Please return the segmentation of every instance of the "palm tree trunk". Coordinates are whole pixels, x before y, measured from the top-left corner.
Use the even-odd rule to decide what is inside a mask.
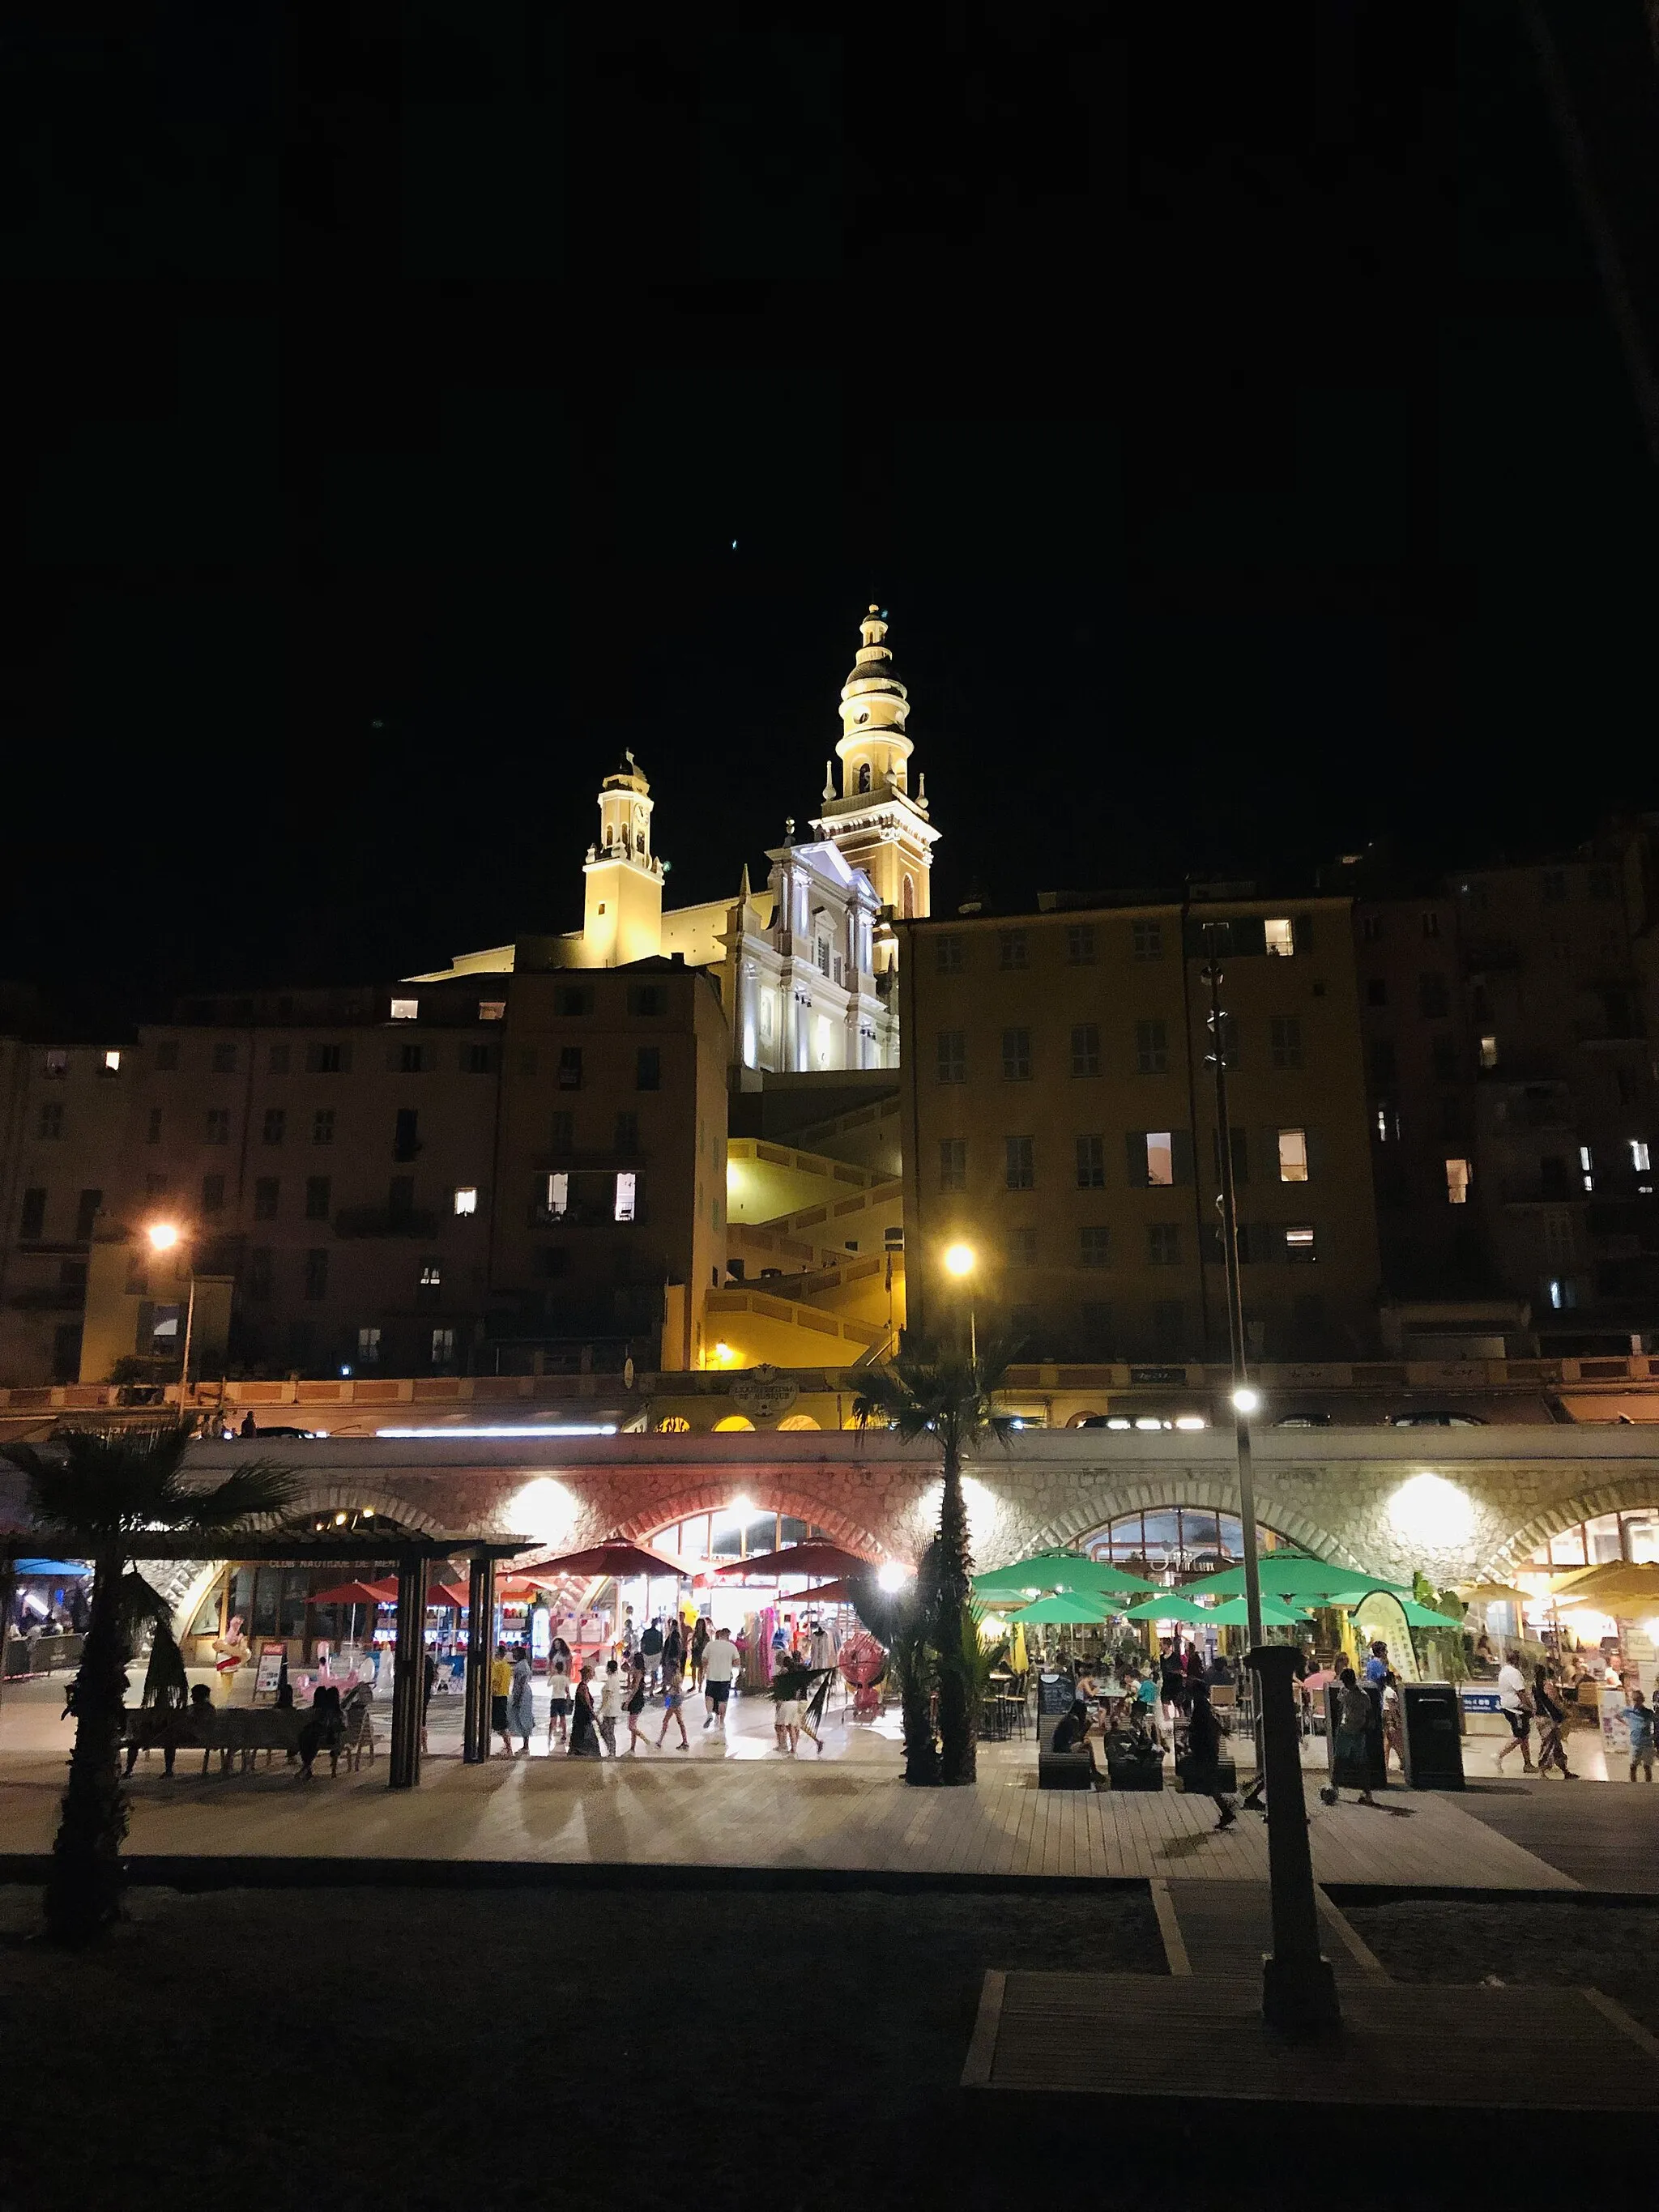
[[[945,1450],[934,1610],[934,1642],[938,1662],[940,1778],[946,1786],[973,1784],[976,1778],[977,1716],[964,1660],[963,1622],[970,1595],[969,1535],[958,1444],[953,1435],[947,1434]]]
[[[119,1746],[126,1657],[120,1622],[121,1556],[105,1554],[96,1560],[89,1622],[74,1693],[76,1729],[45,1901],[48,1932],[54,1942],[82,1944],[99,1936],[119,1914],[123,1875],[121,1850],[127,1830],[127,1814],[119,1778]]]

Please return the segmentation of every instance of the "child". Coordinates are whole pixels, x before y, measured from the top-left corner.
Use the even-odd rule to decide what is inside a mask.
[[[607,1662],[600,1687],[598,1727],[606,1751],[613,1759],[617,1754],[616,1727],[623,1710],[623,1688],[617,1660],[613,1658]]]
[[[550,1654],[548,1678],[550,1695],[550,1716],[548,1726],[548,1743],[550,1750],[556,1738],[562,1745],[568,1741],[568,1725],[574,1698],[574,1686],[567,1661],[560,1653]]]
[[[1655,1754],[1655,1716],[1653,1709],[1647,1705],[1643,1690],[1637,1688],[1631,1692],[1632,1703],[1621,1713],[1628,1731],[1629,1759],[1629,1779],[1634,1783],[1640,1765],[1645,1783],[1652,1784]]]

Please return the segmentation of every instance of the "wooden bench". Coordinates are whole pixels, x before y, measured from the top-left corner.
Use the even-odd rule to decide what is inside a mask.
[[[1093,1763],[1086,1749],[1055,1753],[1052,1750],[1041,1750],[1038,1756],[1038,1790],[1089,1790],[1093,1787],[1094,1775]]]
[[[231,1772],[234,1759],[242,1773],[252,1771],[263,1750],[269,1764],[276,1752],[297,1759],[301,1751],[300,1738],[310,1717],[308,1709],[275,1707],[210,1708],[204,1714],[142,1708],[125,1714],[120,1745],[145,1755],[152,1750],[202,1749],[202,1774],[209,1773],[213,1753],[219,1752],[221,1773]],[[376,1752],[371,1705],[364,1699],[345,1705],[342,1737],[328,1749],[331,1775],[336,1774],[343,1758],[350,1771],[356,1771],[365,1753],[373,1760]]]

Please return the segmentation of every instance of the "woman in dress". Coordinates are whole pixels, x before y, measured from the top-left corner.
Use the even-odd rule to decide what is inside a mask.
[[[1403,1717],[1398,1675],[1391,1668],[1384,1674],[1381,1698],[1385,1771],[1389,1753],[1393,1753],[1403,1775],[1406,1765]]]
[[[690,1648],[690,1669],[694,1687],[699,1693],[702,1690],[705,1668],[705,1656],[711,1633],[710,1625],[707,1615],[699,1614],[693,1630]]]
[[[550,1652],[548,1682],[550,1694],[549,1747],[550,1753],[556,1738],[562,1744],[568,1742],[568,1725],[574,1697],[574,1684],[568,1659],[560,1654],[556,1645]]]
[[[629,1729],[628,1751],[636,1754],[641,1738],[639,1723],[645,1707],[647,1696],[647,1669],[644,1656],[636,1650],[629,1655],[625,1708]]]
[[[685,1727],[683,1708],[684,1678],[678,1626],[665,1640],[662,1663],[664,1717],[656,1747],[664,1747],[671,1724],[678,1723],[680,1734],[679,1749],[689,1749],[689,1738]]]
[[[568,1757],[600,1759],[601,1753],[592,1693],[592,1669],[591,1664],[582,1663],[574,1692]]]
[[[509,1735],[517,1735],[521,1740],[523,1755],[531,1756],[531,1739],[534,1729],[532,1672],[526,1650],[520,1646],[512,1669],[508,1717]]]
[[[1534,1666],[1533,1709],[1539,1729],[1537,1763],[1540,1778],[1547,1774],[1553,1764],[1565,1778],[1578,1778],[1568,1765],[1560,1734],[1566,1718],[1565,1711],[1552,1693],[1542,1663]]]

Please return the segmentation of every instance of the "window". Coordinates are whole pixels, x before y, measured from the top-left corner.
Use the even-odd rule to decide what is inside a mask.
[[[331,1177],[313,1176],[306,1179],[305,1218],[311,1220],[327,1219],[331,1208]]]
[[[313,1248],[307,1251],[305,1257],[304,1294],[307,1300],[315,1302],[323,1300],[327,1295],[330,1253],[325,1248]]]
[[[228,1146],[230,1137],[230,1117],[228,1109],[208,1109],[204,1119],[204,1141],[210,1146]]]
[[[280,1182],[276,1176],[264,1176],[256,1179],[254,1188],[254,1218],[258,1220],[270,1220],[277,1218],[279,1201]]]
[[[636,1051],[635,1088],[641,1091],[657,1091],[660,1089],[661,1054],[659,1046],[641,1046]]]
[[[148,1111],[146,1140],[149,1145],[161,1143],[162,1133],[162,1109],[152,1108]]]
[[[938,1032],[936,1061],[937,1080],[942,1083],[960,1083],[965,1081],[965,1038],[963,1030],[954,1030]]]
[[[1136,1023],[1136,1053],[1138,1071],[1144,1074],[1168,1073],[1168,1051],[1166,1024],[1160,1020],[1144,1020]]]
[[[1084,1225],[1079,1228],[1079,1259],[1084,1268],[1100,1269],[1110,1265],[1110,1229],[1105,1225]]]
[[[220,1042],[214,1045],[211,1051],[211,1071],[216,1073],[234,1073],[237,1065],[237,1047],[233,1043]]]
[[[1075,1139],[1076,1179],[1079,1188],[1103,1188],[1105,1185],[1103,1138],[1097,1134],[1080,1134]]]
[[[203,1178],[201,1188],[201,1208],[204,1214],[216,1214],[224,1209],[226,1177],[222,1174],[207,1175]]]
[[[1138,1140],[1144,1147],[1144,1187],[1171,1187],[1174,1183],[1174,1151],[1172,1133],[1169,1132],[1147,1132],[1130,1139],[1132,1149]]]
[[[1299,1018],[1292,1016],[1272,1017],[1270,1023],[1271,1061],[1273,1067],[1282,1069],[1300,1068],[1303,1063],[1301,1024]]]
[[[1024,1028],[1009,1028],[1003,1030],[1001,1039],[1002,1078],[1005,1081],[1030,1080],[1031,1074],[1030,1031]]]
[[[1650,1148],[1648,1140],[1638,1139],[1628,1139],[1632,1166],[1637,1173],[1645,1174],[1650,1171]]]
[[[1543,871],[1540,879],[1540,894],[1544,903],[1563,902],[1566,896],[1565,870],[1558,868]]]
[[[407,1074],[423,1072],[426,1063],[423,1046],[417,1042],[404,1042],[398,1050],[396,1064],[398,1072]]]
[[[1006,1187],[1010,1189],[1030,1189],[1035,1188],[1034,1154],[1034,1138],[1027,1135],[1005,1137]]]
[[[60,1080],[66,1079],[69,1070],[69,1054],[66,1050],[52,1049],[44,1054],[43,1074],[47,1079]]]
[[[1437,940],[1440,935],[1440,919],[1437,910],[1426,910],[1421,914],[1421,934],[1425,940]]]
[[[422,1149],[418,1135],[418,1109],[404,1108],[395,1110],[393,1151],[393,1159],[401,1163],[414,1161]]]
[[[637,1173],[633,1170],[621,1170],[616,1176],[614,1205],[614,1219],[619,1223],[632,1223],[636,1217]]]
[[[381,1330],[378,1326],[359,1327],[356,1336],[356,1364],[362,1368],[378,1368],[380,1357]]]
[[[1496,1067],[1498,1063],[1498,1042],[1496,1036],[1489,1034],[1480,1036],[1479,1057],[1480,1068],[1490,1069]]]
[[[507,1009],[506,1001],[490,1000],[480,1000],[478,1004],[477,1017],[480,1021],[496,1021],[504,1020]]]
[[[431,1334],[430,1363],[433,1368],[441,1370],[453,1368],[456,1354],[456,1331],[453,1326],[440,1326],[433,1328]]]
[[[585,985],[563,985],[556,988],[554,995],[555,1012],[562,1018],[580,1018],[589,1014],[592,1010],[593,996],[592,988]]]
[[[1009,1232],[1007,1253],[1010,1264],[1017,1267],[1030,1267],[1037,1265],[1037,1232],[1035,1227],[1017,1227]]]
[[[55,1101],[43,1103],[40,1109],[36,1133],[41,1140],[58,1140],[63,1139],[64,1128],[64,1115],[63,1103]]]
[[[827,937],[819,936],[815,940],[815,960],[819,971],[827,978],[830,972],[830,945]]]
[[[456,1217],[471,1216],[477,1214],[478,1194],[476,1187],[455,1187],[453,1193],[453,1212]]]
[[[1296,950],[1294,927],[1290,918],[1273,918],[1264,921],[1265,947],[1268,957],[1292,957]]]
[[[948,1191],[963,1191],[967,1188],[967,1140],[958,1138],[939,1139],[939,1189]]]
[[[112,1048],[103,1052],[100,1073],[103,1078],[113,1078],[119,1076],[122,1055],[119,1050]]]
[[[583,1052],[580,1047],[567,1046],[561,1048],[556,1077],[557,1087],[562,1090],[574,1091],[582,1088],[583,1074]]]
[[[1377,1008],[1386,1007],[1388,1004],[1388,992],[1386,978],[1369,978],[1366,987],[1366,1002],[1368,1006]]]
[[[1028,965],[1027,942],[1024,930],[1003,930],[999,932],[999,966],[1006,971],[1027,969]]]
[[[390,1001],[390,1015],[392,1021],[406,1020],[412,1021],[417,1019],[419,1015],[419,999],[394,998]]]
[[[285,1109],[278,1107],[267,1109],[263,1117],[262,1140],[266,1146],[276,1146],[283,1144],[285,1135],[286,1116]]]
[[[1364,915],[1361,921],[1361,935],[1364,942],[1371,943],[1380,942],[1383,935],[1383,917],[1380,915]]]
[[[614,1149],[618,1154],[631,1155],[638,1152],[640,1145],[638,1115],[631,1111],[619,1111],[615,1117],[614,1137]]]
[[[82,1188],[78,1198],[75,1236],[76,1242],[88,1242],[92,1236],[97,1216],[102,1206],[103,1193],[101,1188]]]
[[[1450,1012],[1449,988],[1445,975],[1436,972],[1425,972],[1419,975],[1419,1012],[1425,1019],[1445,1019]]]
[[[1073,965],[1093,965],[1096,962],[1096,941],[1094,927],[1091,924],[1079,924],[1067,927],[1067,962]]]
[[[155,1048],[155,1066],[159,1072],[177,1071],[179,1065],[179,1044],[175,1040],[158,1042]]]
[[[331,1145],[334,1141],[336,1113],[334,1109],[316,1109],[313,1117],[312,1142],[318,1146]]]
[[[628,994],[628,1011],[632,1016],[660,1019],[666,1013],[666,994],[665,987],[655,984],[630,986]]]
[[[246,1284],[250,1298],[262,1302],[270,1300],[272,1295],[272,1249],[267,1247],[252,1247],[249,1252]]]
[[[1452,1084],[1457,1081],[1460,1072],[1457,1044],[1455,1036],[1443,1034],[1432,1038],[1431,1050],[1431,1063],[1435,1079],[1443,1084]]]
[[[290,1048],[287,1043],[271,1044],[268,1052],[268,1072],[272,1074],[286,1074],[289,1072],[290,1058]]]
[[[1448,1158],[1445,1162],[1447,1196],[1449,1204],[1462,1205],[1468,1203],[1472,1176],[1472,1164],[1467,1158]]]
[[[307,1048],[307,1072],[331,1073],[346,1072],[349,1066],[349,1054],[345,1046],[337,1043],[314,1043]]]
[[[1162,924],[1155,921],[1135,921],[1131,925],[1131,945],[1133,959],[1144,962],[1162,960],[1164,955]]]
[[[442,1271],[441,1260],[435,1257],[423,1261],[418,1274],[418,1287],[422,1290],[434,1290],[441,1287]]]
[[[935,972],[943,975],[954,975],[963,973],[963,939],[957,933],[941,934],[935,941]]]
[[[1293,1262],[1313,1262],[1317,1257],[1315,1228],[1311,1225],[1301,1224],[1286,1226],[1285,1235],[1286,1261]]]
[[[1578,1149],[1578,1159],[1583,1188],[1587,1193],[1593,1193],[1595,1187],[1593,1152],[1589,1146],[1581,1146]]]
[[[1097,1024],[1090,1023],[1073,1026],[1071,1034],[1071,1056],[1072,1073],[1074,1078],[1098,1078],[1101,1073],[1100,1032]]]
[[[574,1147],[574,1115],[568,1109],[555,1109],[550,1115],[550,1149],[556,1153],[568,1153]]]
[[[43,1239],[47,1194],[46,1188],[36,1187],[25,1189],[20,1223],[20,1236],[23,1241],[40,1241]]]
[[[544,1209],[552,1220],[563,1220],[568,1211],[569,1175],[565,1171],[552,1171],[547,1176]]]
[[[1153,1266],[1178,1266],[1180,1262],[1180,1225],[1173,1223],[1153,1223],[1147,1225],[1147,1250],[1148,1264]]]
[[[1306,1133],[1299,1127],[1279,1130],[1277,1139],[1279,1177],[1281,1183],[1304,1182],[1309,1180],[1309,1164]]]
[[[460,1052],[460,1068],[463,1073],[488,1074],[493,1073],[496,1065],[495,1047],[486,1043],[470,1043],[463,1046]]]

